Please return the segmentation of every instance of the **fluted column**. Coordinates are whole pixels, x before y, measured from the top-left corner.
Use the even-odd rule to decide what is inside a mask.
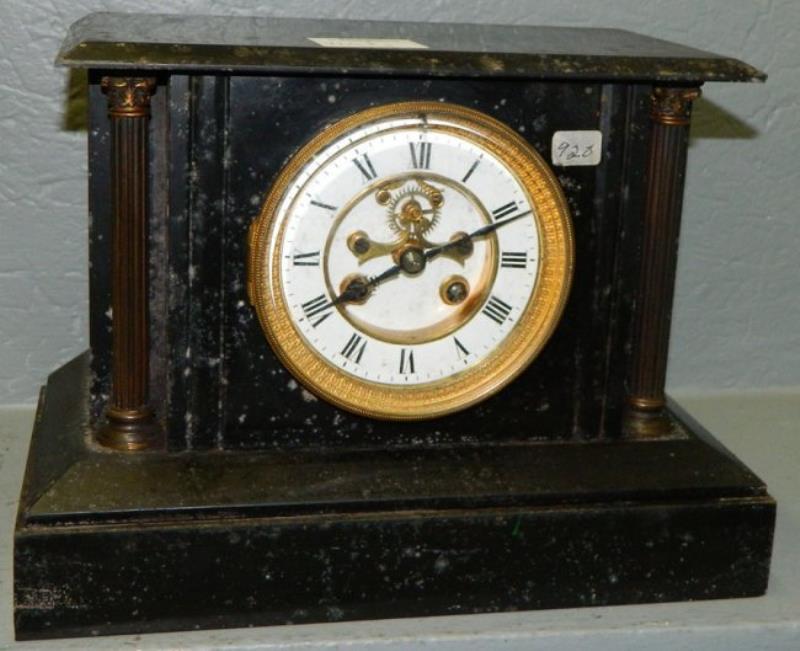
[[[156,88],[154,78],[128,77],[103,77],[102,88],[107,95],[111,130],[111,176],[113,213],[114,217],[111,266],[112,282],[112,372],[111,393],[105,423],[98,433],[98,442],[113,449],[133,451],[152,447],[158,442],[158,431],[154,413],[149,404],[148,387],[149,365],[148,317],[147,213],[148,201],[148,121],[150,113],[150,99]]]
[[[641,425],[658,420],[665,406],[665,386],[669,340],[689,130],[692,102],[701,95],[698,87],[662,87],[654,87],[651,97],[651,119],[653,123],[649,152],[639,285],[634,320],[632,357],[628,375],[628,404],[633,423]]]

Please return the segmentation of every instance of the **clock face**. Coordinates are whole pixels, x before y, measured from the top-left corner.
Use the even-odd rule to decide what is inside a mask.
[[[317,135],[291,159],[277,179],[250,234],[249,291],[268,339],[286,366],[313,392],[351,411],[375,417],[402,419],[432,417],[461,409],[501,389],[534,359],[557,323],[567,295],[572,269],[572,236],[566,204],[553,175],[535,151],[508,128],[479,112],[443,103],[399,103],[369,109],[339,122]]]

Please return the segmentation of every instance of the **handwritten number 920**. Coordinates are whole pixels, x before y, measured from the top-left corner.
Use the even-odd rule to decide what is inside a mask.
[[[568,142],[562,142],[557,146],[559,160],[570,161],[581,158],[590,158],[593,154],[593,144],[587,144],[582,147],[577,144],[572,144]]]

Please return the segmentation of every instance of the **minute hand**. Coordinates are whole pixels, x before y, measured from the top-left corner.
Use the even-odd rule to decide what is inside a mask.
[[[468,234],[442,245],[430,249],[425,252],[426,261],[461,245],[466,241],[470,241],[488,234],[508,224],[528,215],[532,214],[532,209],[516,214],[508,218],[483,226]]]
[[[335,306],[339,304],[363,299],[367,297],[372,289],[387,280],[401,274],[402,268],[399,264],[395,264],[376,276],[363,283],[351,283],[343,292],[328,303],[328,306]],[[431,259],[472,239],[486,235],[509,223],[531,214],[531,209],[504,219],[484,226],[468,234],[444,244],[427,250],[424,254],[426,262]]]

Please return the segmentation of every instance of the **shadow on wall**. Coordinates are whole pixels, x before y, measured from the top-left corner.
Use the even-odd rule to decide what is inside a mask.
[[[754,139],[759,135],[759,131],[755,129],[721,107],[712,102],[701,97],[694,105],[692,113],[692,120],[689,143],[690,147],[697,139]]]
[[[62,131],[86,131],[88,127],[88,78],[86,70],[70,68],[68,75],[64,100],[64,109],[62,115]]]

